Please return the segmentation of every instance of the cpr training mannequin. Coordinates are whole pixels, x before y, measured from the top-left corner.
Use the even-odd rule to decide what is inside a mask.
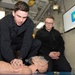
[[[36,73],[37,69],[40,73],[43,73],[47,71],[48,65],[48,61],[45,60],[44,57],[40,56],[35,56],[30,59],[31,65],[29,66],[24,65],[24,66],[18,69],[16,69],[12,68],[11,64],[3,61],[0,61],[0,74],[31,74]]]

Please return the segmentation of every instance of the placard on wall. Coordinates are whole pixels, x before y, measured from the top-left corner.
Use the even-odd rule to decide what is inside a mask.
[[[74,6],[70,8],[67,12],[63,14],[64,27],[64,29],[65,33],[66,32],[74,28],[75,28],[75,6]]]

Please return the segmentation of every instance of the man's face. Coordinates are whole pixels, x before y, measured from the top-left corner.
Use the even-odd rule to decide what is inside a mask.
[[[28,16],[28,12],[23,11],[19,10],[15,12],[13,10],[13,14],[15,22],[18,26],[21,26],[26,20]]]
[[[50,31],[52,28],[54,24],[54,20],[50,18],[46,18],[45,21],[45,26],[47,31]]]

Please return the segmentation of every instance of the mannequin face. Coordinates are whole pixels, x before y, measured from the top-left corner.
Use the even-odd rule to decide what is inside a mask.
[[[45,57],[38,56],[34,56],[36,57],[32,57],[32,61],[33,63],[40,73],[46,72],[48,67],[48,61],[43,58]]]

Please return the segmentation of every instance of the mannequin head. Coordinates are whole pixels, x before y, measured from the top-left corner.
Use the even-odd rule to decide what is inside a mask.
[[[40,56],[35,56],[33,57],[32,58],[32,63],[35,65],[36,69],[37,70],[41,73],[43,73],[47,71],[48,66],[48,62],[44,57]]]

